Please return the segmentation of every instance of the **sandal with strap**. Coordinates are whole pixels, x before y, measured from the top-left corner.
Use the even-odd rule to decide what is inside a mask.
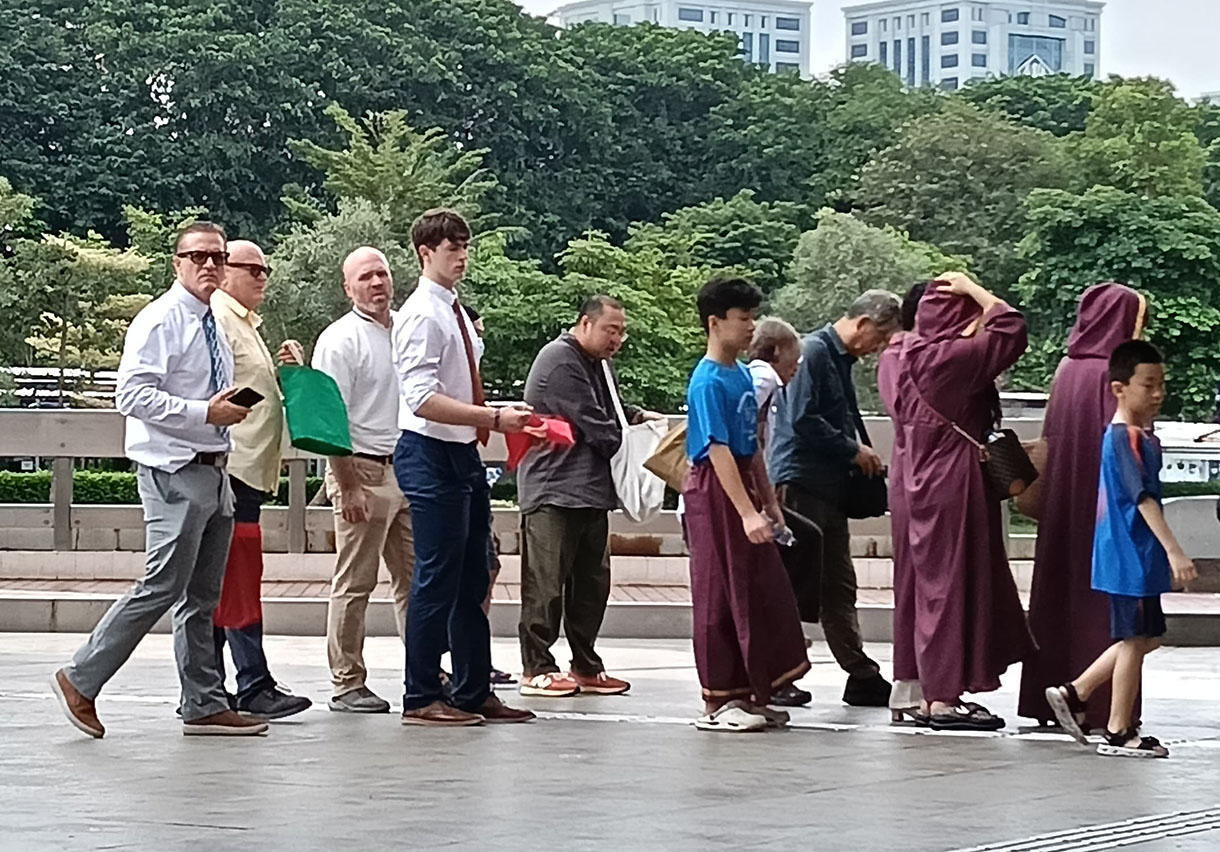
[[[699,717],[693,724],[698,730],[714,732],[739,733],[762,731],[768,726],[768,720],[764,717],[751,712],[749,706],[739,699],[729,702],[712,712]]]
[[[962,702],[952,707],[948,712],[930,715],[929,720],[929,727],[934,730],[943,731],[995,731],[1005,727],[1005,720],[995,715],[982,705],[972,702]]]
[[[1079,721],[1078,714],[1083,714],[1085,707],[1084,703],[1080,699],[1074,686],[1070,683],[1049,687],[1045,690],[1045,696],[1048,704],[1054,713],[1059,726],[1077,742],[1083,745],[1088,745],[1088,739]]]
[[[924,713],[917,707],[910,708],[891,709],[891,725],[901,727],[928,727],[930,723],[930,716]]]
[[[1128,757],[1149,759],[1164,758],[1169,757],[1169,750],[1154,737],[1140,737],[1136,728],[1132,727],[1116,734],[1110,732],[1107,727],[1104,737],[1104,742],[1097,746],[1097,753],[1102,756]]]

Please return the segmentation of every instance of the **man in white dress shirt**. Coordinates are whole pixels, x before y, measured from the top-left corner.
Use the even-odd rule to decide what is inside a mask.
[[[449,726],[530,721],[535,714],[506,707],[491,691],[490,625],[482,606],[489,587],[490,491],[479,451],[492,431],[523,432],[532,416],[527,410],[487,408],[478,366],[483,346],[455,291],[466,270],[470,229],[460,215],[452,210],[429,210],[414,223],[411,236],[423,270],[418,286],[394,318],[393,347],[402,396],[399,424],[403,430],[393,459],[398,482],[411,504],[416,560],[407,619],[407,651],[403,724]],[[445,701],[440,676],[440,658],[448,647],[453,661],[452,699]]]
[[[325,486],[334,508],[337,560],[328,610],[327,645],[334,689],[328,707],[336,712],[387,713],[391,705],[366,687],[367,672],[362,655],[368,601],[377,584],[379,565],[384,557],[391,584],[399,633],[403,637],[414,555],[410,509],[392,474],[391,461],[398,435],[398,389],[391,348],[393,280],[386,256],[376,248],[362,247],[352,252],[343,263],[344,289],[354,308],[323,331],[316,344],[311,365],[334,378],[346,405],[354,455],[329,459]]]
[[[223,229],[201,221],[183,230],[173,262],[177,277],[171,288],[136,315],[127,333],[116,386],[116,407],[126,418],[126,453],[135,464],[146,526],[146,573],[130,592],[113,605],[69,664],[54,674],[51,685],[71,724],[98,739],[106,732],[96,713],[95,699],[162,615],[172,607],[174,644],[181,689],[180,711],[184,734],[250,735],[266,732],[266,721],[242,717],[229,708],[215,653],[212,616],[219,600],[233,525],[233,498],[225,468],[230,445],[229,427],[242,421],[250,410],[230,402],[234,356],[209,307],[209,299],[224,278],[228,257]]]

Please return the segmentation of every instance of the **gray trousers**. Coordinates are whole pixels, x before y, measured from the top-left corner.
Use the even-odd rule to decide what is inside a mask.
[[[72,685],[86,697],[94,700],[154,625],[171,607],[175,654],[181,686],[181,717],[187,722],[229,709],[217,664],[212,617],[219,600],[233,528],[233,495],[224,469],[191,463],[174,474],[138,465],[138,488],[143,506],[146,532],[146,574],[128,593],[110,608],[64,672]]]

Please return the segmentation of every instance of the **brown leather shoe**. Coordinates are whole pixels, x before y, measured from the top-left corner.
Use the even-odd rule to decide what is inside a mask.
[[[103,738],[105,730],[96,713],[95,702],[81,694],[68,680],[62,668],[51,677],[51,686],[61,708],[72,725],[82,732],[94,738]]]
[[[226,710],[205,717],[183,722],[183,734],[187,736],[254,736],[264,734],[269,726],[266,720],[255,717],[245,717],[231,710]]]
[[[503,703],[498,697],[492,694],[478,711],[489,724],[523,723],[532,721],[536,718],[536,714],[528,710],[521,710],[512,708]]]
[[[413,710],[404,711],[401,720],[402,725],[445,727],[456,727],[481,725],[485,720],[482,715],[465,712],[441,701],[436,701],[426,706]]]

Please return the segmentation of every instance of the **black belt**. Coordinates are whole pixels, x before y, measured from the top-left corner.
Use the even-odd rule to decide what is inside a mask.
[[[353,452],[354,457],[373,461],[388,465],[392,463],[393,459],[392,455],[381,455],[359,452]]]
[[[200,452],[195,455],[191,462],[193,464],[198,464],[215,467],[222,468],[226,466],[227,462],[228,453],[220,452]]]

